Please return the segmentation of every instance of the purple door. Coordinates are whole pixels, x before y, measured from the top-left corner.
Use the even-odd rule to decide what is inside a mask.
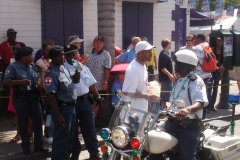
[[[131,42],[132,37],[135,36],[143,37],[144,36],[148,38],[149,43],[153,44],[153,3],[147,3],[123,2],[123,48],[126,49],[128,49],[127,48]]]
[[[83,4],[82,0],[41,0],[42,10],[42,40],[46,39],[47,38],[52,39],[55,43],[56,44],[63,46],[67,44],[69,36],[74,35],[79,35],[80,38],[83,38],[83,14],[82,10]]]

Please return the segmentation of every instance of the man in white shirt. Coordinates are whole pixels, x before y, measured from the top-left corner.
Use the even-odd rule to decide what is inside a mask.
[[[122,91],[124,95],[123,95],[122,99],[127,101],[131,101],[131,104],[132,108],[136,108],[144,111],[148,111],[148,100],[153,101],[158,101],[159,97],[152,95],[147,94],[147,89],[148,75],[146,66],[146,62],[151,60],[152,54],[151,49],[155,47],[151,45],[146,41],[141,41],[136,44],[135,50],[136,48],[137,58],[132,61],[129,65],[127,69],[125,74],[125,78]]]
[[[179,50],[184,49],[188,49],[192,50],[196,48],[193,46],[193,39],[194,39],[193,35],[188,35],[186,38],[186,46],[181,47]]]
[[[206,36],[203,34],[199,34],[196,36],[195,43],[197,45],[194,50],[193,50],[197,57],[199,62],[196,68],[195,67],[194,73],[201,77],[203,80],[205,84],[207,89],[206,89],[208,100],[210,100],[211,92],[209,81],[212,76],[210,72],[207,72],[203,71],[201,66],[203,62],[204,56],[204,50],[202,46],[209,46],[209,45],[206,41]],[[208,107],[205,107],[203,111],[203,118],[201,119],[205,119],[206,112],[206,108]],[[210,101],[209,103],[211,103]]]
[[[81,131],[88,151],[90,154],[90,158],[93,159],[100,160],[101,158],[98,149],[98,141],[96,137],[96,133],[94,115],[89,93],[89,89],[92,92],[95,99],[98,105],[101,107],[101,98],[99,94],[95,85],[96,81],[95,79],[88,68],[88,67],[79,62],[78,70],[81,74],[79,83],[75,84],[75,86],[77,94],[77,102],[75,106],[77,124],[76,122],[75,130],[73,138],[72,153],[71,160],[78,160],[80,152],[81,152],[81,145],[79,140],[78,139],[78,121],[79,119]],[[72,64],[74,63],[78,63],[77,61],[72,62],[77,52],[77,47],[74,45],[68,44],[70,45],[65,46],[64,49],[66,61],[63,65],[67,68],[71,75],[75,73],[75,69],[76,67]]]

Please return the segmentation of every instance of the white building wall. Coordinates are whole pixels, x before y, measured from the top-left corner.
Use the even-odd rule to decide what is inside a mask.
[[[16,40],[24,43],[28,46],[32,47],[35,53],[40,47],[41,49],[41,0],[0,0],[0,43],[1,43],[7,39],[7,33],[6,33],[8,28],[12,28],[18,32]]]
[[[86,52],[93,47],[91,45],[92,43],[94,38],[98,33],[98,15],[97,4],[97,0],[83,0],[83,23],[84,47],[84,51]]]
[[[160,3],[154,3],[153,10],[153,36],[153,43],[156,47],[157,54],[159,54],[162,49],[161,45],[161,41],[163,38],[167,38],[171,40],[172,33],[175,29],[175,21],[172,21],[172,10],[175,10],[175,6],[174,1],[168,1],[170,2]],[[118,0],[120,1],[115,1],[115,43],[118,47],[122,48],[122,1]],[[175,51],[175,42],[172,42],[172,47],[171,51]]]

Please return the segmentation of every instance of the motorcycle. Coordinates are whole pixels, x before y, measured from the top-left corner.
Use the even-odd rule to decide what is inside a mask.
[[[171,115],[172,117],[176,114],[170,110],[165,110],[167,111],[160,110],[157,115],[131,107],[131,101],[125,101],[121,100],[118,107],[114,112],[109,124],[109,128],[104,128],[100,131],[100,135],[105,143],[101,146],[102,156],[102,160],[118,160],[122,159],[139,160],[166,160],[181,159],[177,149],[178,140],[171,134],[164,131],[161,127],[162,122]],[[201,133],[199,145],[196,151],[196,160],[235,160],[240,159],[240,137],[233,135],[226,135],[226,131],[230,126],[228,122],[217,120],[215,120],[204,124],[207,129]],[[184,107],[185,103],[180,101],[175,103],[178,107]]]

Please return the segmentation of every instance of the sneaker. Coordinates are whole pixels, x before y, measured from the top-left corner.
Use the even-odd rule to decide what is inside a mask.
[[[53,138],[51,136],[50,138],[44,137],[44,142],[51,145],[53,141]]]

